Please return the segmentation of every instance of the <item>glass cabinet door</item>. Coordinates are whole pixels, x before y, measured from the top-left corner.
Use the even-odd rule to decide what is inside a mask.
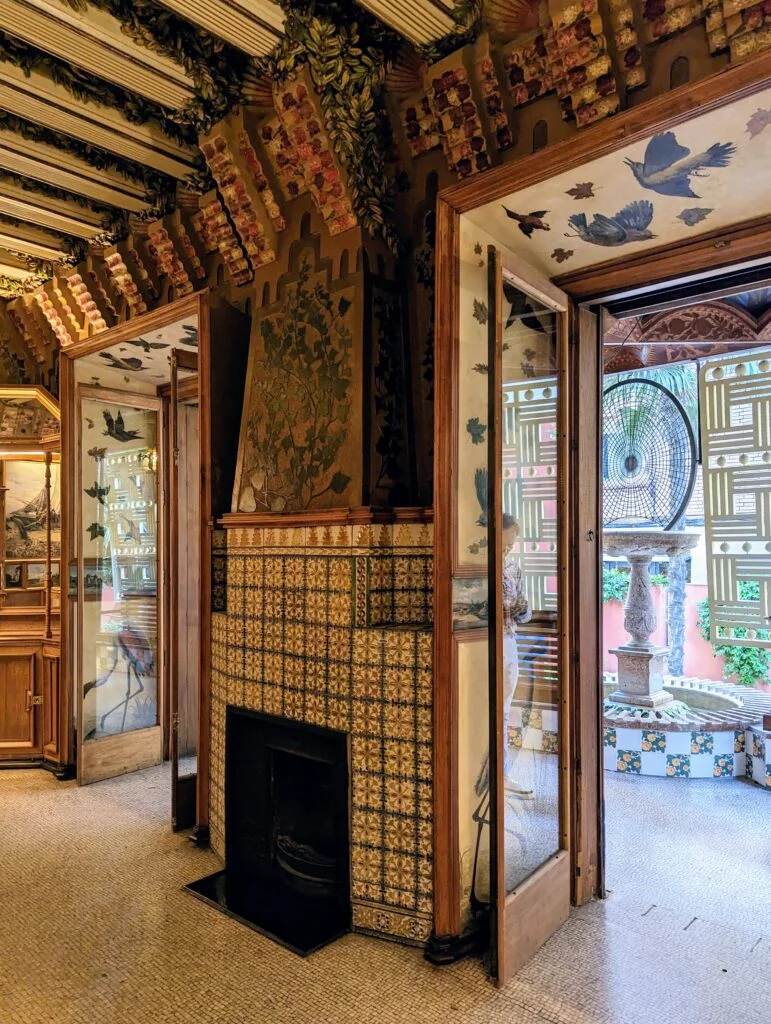
[[[76,544],[78,736],[78,777],[81,782],[95,781],[160,762],[162,747],[160,716],[162,665],[162,625],[159,602],[159,582],[161,521],[160,404],[156,398],[80,387]]]

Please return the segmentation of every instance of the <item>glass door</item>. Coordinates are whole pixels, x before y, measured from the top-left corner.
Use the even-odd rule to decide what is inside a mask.
[[[78,388],[78,455],[76,489],[75,562],[70,571],[70,593],[76,597],[76,690],[77,698],[78,782],[89,783],[160,763],[162,754],[161,697],[163,623],[159,602],[159,574],[161,539],[161,403],[157,398],[82,386]]]
[[[532,269],[488,246],[488,425],[488,547],[491,789],[492,815],[491,872],[493,939],[498,984],[504,984],[568,917],[570,901],[570,864],[568,850],[568,660],[567,651],[568,566],[567,523],[568,464],[566,367],[569,299]]]

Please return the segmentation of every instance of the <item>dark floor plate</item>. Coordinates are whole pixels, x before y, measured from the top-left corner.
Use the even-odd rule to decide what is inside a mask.
[[[339,929],[321,937],[317,934],[308,945],[292,940],[262,925],[257,921],[248,919],[228,906],[226,897],[225,870],[220,870],[197,881],[183,886],[183,888],[197,898],[250,928],[266,936],[301,957],[306,957],[350,931],[350,928]]]

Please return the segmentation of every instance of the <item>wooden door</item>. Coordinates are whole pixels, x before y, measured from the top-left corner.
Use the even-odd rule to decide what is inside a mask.
[[[497,982],[503,986],[568,917],[571,894],[570,825],[570,655],[569,632],[571,577],[568,537],[570,484],[568,356],[569,299],[525,264],[488,247],[489,350],[488,355],[488,522],[490,698],[490,771],[492,814],[492,937]],[[522,660],[530,654],[552,659],[551,692],[537,696],[521,686]],[[539,639],[524,652],[517,638],[517,626],[537,622]],[[529,350],[527,373],[522,368],[521,351]]]
[[[41,754],[41,730],[39,722],[42,700],[39,690],[39,644],[9,643],[0,647],[0,759],[27,758]]]
[[[162,607],[159,601],[162,548],[162,462],[161,400],[137,394],[78,386],[78,455],[74,486],[76,577],[68,582],[77,595],[75,688],[78,707],[78,783],[90,783],[160,763],[162,752],[162,685],[166,651]]]

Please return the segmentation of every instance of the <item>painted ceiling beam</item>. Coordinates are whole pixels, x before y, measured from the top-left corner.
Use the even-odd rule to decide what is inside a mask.
[[[56,166],[63,170],[138,199],[143,199],[146,195],[146,189],[144,185],[126,177],[118,171],[108,168],[98,169],[82,158],[54,145],[26,138],[9,128],[0,121],[0,146],[15,153]]]
[[[26,190],[12,184],[0,183],[0,214],[46,228],[86,239],[91,239],[102,233],[103,229],[100,216],[87,209]]]
[[[196,164],[196,153],[192,148],[179,145],[151,124],[135,124],[114,108],[101,106],[75,98],[65,89],[40,72],[34,71],[28,76],[19,68],[4,62],[0,67],[0,108],[64,134],[77,138],[177,178],[184,178]]]
[[[35,259],[57,262],[65,260],[69,255],[58,243],[56,237],[41,231],[37,233],[47,241],[43,242],[31,240],[32,233],[36,230],[30,226],[29,232],[26,228],[18,229],[5,225],[0,220],[0,247],[10,252],[18,252],[23,253]]]
[[[450,14],[453,6],[451,0],[358,0],[359,4],[391,28],[416,45],[426,45],[449,34],[456,25]]]
[[[11,253],[5,253],[0,250],[0,276],[5,276],[13,280],[24,281],[33,276],[29,268],[19,261],[15,259]]]
[[[181,67],[172,60],[136,43],[121,31],[121,24],[108,13],[91,6],[84,11],[75,11],[60,0],[0,0],[0,24],[6,32],[21,39],[37,48],[171,109],[179,109],[194,96],[194,86]]]
[[[6,145],[6,133],[0,132],[0,167],[31,179],[45,183],[91,199],[98,203],[137,213],[147,209],[148,203],[142,196],[138,196],[127,189],[105,186],[88,173],[89,165],[83,164],[84,174],[76,173],[59,166],[58,151],[52,156],[43,152],[44,148],[54,149],[37,145],[38,152],[35,156],[18,153],[14,148]],[[31,148],[35,148],[35,144],[27,143]]]
[[[263,56],[269,53],[279,41],[283,33],[284,16],[279,4],[270,0],[160,0],[163,6],[172,10],[181,16],[253,57]]]

